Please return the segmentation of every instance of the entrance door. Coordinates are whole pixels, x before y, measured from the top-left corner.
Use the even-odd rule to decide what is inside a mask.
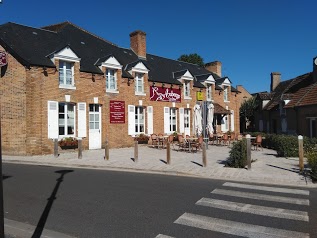
[[[90,104],[89,107],[89,149],[100,149],[101,147],[101,106],[98,104]]]
[[[190,109],[186,108],[184,110],[184,131],[185,135],[190,135]]]

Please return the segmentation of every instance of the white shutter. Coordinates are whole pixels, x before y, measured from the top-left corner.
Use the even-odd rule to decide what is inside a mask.
[[[180,133],[184,133],[185,132],[184,125],[184,108],[180,108],[179,111],[179,131]]]
[[[48,138],[53,139],[58,139],[59,132],[58,125],[58,102],[54,101],[48,101]]]
[[[148,106],[147,109],[147,131],[148,135],[154,134],[153,133],[153,106]]]
[[[135,106],[133,105],[128,105],[128,135],[134,135],[135,133]]]
[[[231,121],[230,119],[231,123],[231,129],[230,129],[233,133],[234,129],[234,125],[235,123],[234,116],[234,110],[231,110]]]
[[[78,137],[87,137],[87,129],[86,117],[87,119],[86,110],[86,104],[87,103],[82,102],[78,103]]]
[[[170,109],[169,107],[164,107],[164,133],[170,133]]]

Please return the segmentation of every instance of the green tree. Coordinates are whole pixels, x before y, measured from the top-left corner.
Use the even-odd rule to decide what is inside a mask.
[[[199,65],[199,66],[204,67],[204,62],[203,58],[199,55],[195,53],[193,54],[188,54],[190,55],[184,54],[182,55],[176,60],[186,62]]]
[[[246,123],[248,122],[251,126],[254,125],[254,118],[255,112],[258,106],[257,102],[255,99],[255,97],[251,97],[242,103],[240,107],[240,118],[244,125],[243,131],[245,131]]]

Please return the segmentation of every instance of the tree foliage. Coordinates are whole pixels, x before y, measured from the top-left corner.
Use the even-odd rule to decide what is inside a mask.
[[[240,116],[243,117],[248,118],[252,118],[254,115],[258,105],[255,99],[255,97],[252,97],[242,103],[240,109]]]
[[[190,55],[184,54],[182,55],[176,60],[186,62],[199,65],[199,66],[204,67],[204,62],[203,58],[199,55],[195,53],[193,54],[188,54]]]

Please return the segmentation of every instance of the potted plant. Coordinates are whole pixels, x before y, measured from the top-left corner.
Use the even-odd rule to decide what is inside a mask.
[[[139,135],[135,137],[134,136],[134,140],[138,141],[138,144],[148,144],[149,137],[148,136],[144,134],[141,134]]]
[[[76,138],[70,137],[67,137],[63,138],[58,142],[59,146],[63,149],[73,149],[78,148],[78,140]]]
[[[174,136],[173,141],[178,141],[178,135],[177,131],[174,131],[173,136]]]

